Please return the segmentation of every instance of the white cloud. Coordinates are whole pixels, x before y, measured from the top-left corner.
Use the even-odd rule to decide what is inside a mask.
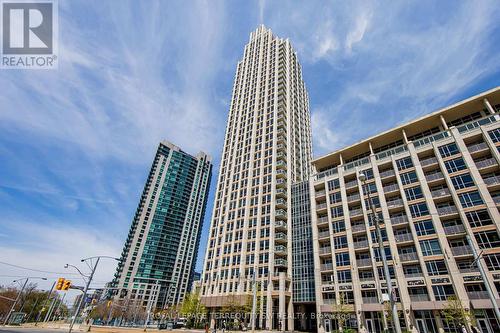
[[[361,41],[362,40],[371,19],[372,13],[368,11],[365,6],[365,9],[356,17],[354,29],[347,34],[346,39],[345,45],[347,52],[351,52],[353,45]]]

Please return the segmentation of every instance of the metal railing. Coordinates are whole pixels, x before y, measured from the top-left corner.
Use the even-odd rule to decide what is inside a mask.
[[[390,208],[396,207],[403,206],[403,200],[401,199],[397,199],[395,200],[387,201],[387,207]]]
[[[410,293],[410,300],[414,302],[418,302],[429,301],[430,299],[428,294],[421,294],[411,295]]]
[[[360,267],[371,266],[372,264],[372,259],[368,258],[369,259],[357,259],[356,262],[357,266]]]
[[[395,225],[404,223],[408,222],[408,217],[405,215],[400,216],[392,217],[390,218],[391,224]]]
[[[484,142],[476,144],[475,144],[468,146],[467,147],[470,153],[472,153],[486,149],[489,149],[488,145]]]
[[[396,184],[393,184],[383,187],[383,191],[386,192],[391,192],[399,190],[399,186]]]
[[[444,227],[444,231],[446,235],[453,235],[463,233],[465,232],[465,228],[464,225],[452,225],[454,226],[450,226]]]
[[[315,196],[318,197],[326,195],[326,191],[324,190],[319,190],[321,191],[316,191]]]
[[[478,169],[480,169],[496,165],[497,163],[495,158],[490,158],[488,159],[487,159],[476,162],[475,163]]]
[[[384,178],[388,177],[393,176],[395,175],[395,171],[391,169],[392,170],[387,170],[383,172],[380,173],[380,177],[383,178]]]
[[[467,291],[467,296],[468,294],[469,299],[488,299],[489,297],[488,292],[486,291]]]
[[[498,176],[493,176],[484,179],[484,183],[487,185],[495,185],[500,184],[500,177]]]
[[[379,303],[379,299],[377,297],[371,296],[363,296],[362,299],[364,304],[371,303],[369,304]]]
[[[430,174],[425,177],[428,182],[440,179],[443,179],[444,177],[442,172],[436,172],[431,174]]]
[[[355,249],[366,247],[368,247],[369,243],[368,244],[368,240],[363,240],[365,241],[358,241],[353,243]]]
[[[411,252],[413,253],[407,253],[399,254],[400,261],[404,262],[409,261],[411,261],[418,260],[418,256],[416,252]]]
[[[438,214],[439,215],[441,216],[453,214],[457,213],[458,211],[456,207],[457,206],[447,206],[445,207],[439,207],[437,208]]]
[[[426,166],[434,164],[438,162],[437,158],[435,157],[430,157],[432,158],[428,158],[420,161],[421,166]]]
[[[356,180],[352,180],[352,181],[345,183],[345,187],[348,188],[352,187],[357,186],[357,182]]]
[[[360,200],[360,195],[358,194],[353,194],[355,195],[351,195],[347,197],[347,201],[350,202],[358,200]]]
[[[456,256],[463,255],[467,255],[472,254],[472,250],[470,246],[469,245],[465,245],[465,246],[452,247],[451,250],[453,255]]]
[[[437,198],[445,196],[450,195],[450,190],[447,188],[443,188],[441,189],[432,191],[431,194],[433,198]]]
[[[327,264],[321,264],[321,271],[333,270],[333,264],[331,263]]]
[[[412,241],[413,239],[413,237],[411,233],[407,233],[405,234],[398,234],[394,235],[396,241],[399,242]]]

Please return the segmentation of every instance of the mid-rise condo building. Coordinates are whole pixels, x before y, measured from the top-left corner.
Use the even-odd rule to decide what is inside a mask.
[[[500,332],[487,288],[491,287],[497,308],[500,303],[500,213],[500,87],[483,93],[314,160],[312,163],[316,172],[310,179],[310,184],[316,291],[315,303],[320,317],[317,322],[319,332],[329,332],[338,328],[338,313],[347,314],[348,318],[344,326],[356,328],[361,332],[380,332],[392,324],[390,318],[382,314],[389,309],[381,302],[387,290],[374,224],[374,216],[380,221],[383,242],[402,329],[418,332],[454,332],[453,323],[446,322],[442,313],[451,295],[462,301],[463,308],[472,310],[476,318],[476,326],[484,333]],[[371,216],[369,204],[370,198],[376,214]],[[485,280],[480,273],[478,264],[484,268]],[[481,260],[476,260],[475,253],[481,255]],[[360,181],[361,172],[365,179]]]

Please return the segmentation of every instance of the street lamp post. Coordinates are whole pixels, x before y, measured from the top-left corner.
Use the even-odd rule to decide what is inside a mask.
[[[383,245],[383,241],[379,223],[381,222],[374,210],[373,204],[370,192],[366,183],[366,175],[362,173],[358,174],[358,178],[363,184],[363,188],[366,188],[366,192],[368,197],[368,211],[369,211],[376,229],[377,239],[378,244],[379,248],[379,253],[382,259],[384,271],[384,276],[386,281],[389,297],[391,308],[393,325],[396,333],[400,333],[401,331],[395,298],[395,294],[393,294],[392,281],[390,275],[389,267],[387,261],[385,251],[385,246]]]
[[[86,298],[89,287],[99,262],[101,258],[110,258],[119,261],[120,259],[108,256],[96,256],[87,258],[81,260],[81,262],[85,262],[89,260],[96,259],[96,261],[93,267],[92,268],[90,275],[87,277],[86,275],[82,274],[80,270],[74,266],[70,265],[66,265],[66,269],[69,266],[75,267],[79,272],[81,275],[88,278],[86,284],[85,288],[84,288],[82,297],[78,303],[77,308],[72,319],[69,329],[68,333],[71,333],[79,313],[81,309],[81,307]]]
[[[23,285],[15,300],[10,309],[4,321],[3,326],[6,326],[11,315],[15,308],[30,278],[33,279],[38,279],[47,280],[47,278],[41,277],[26,277]],[[22,279],[18,280],[14,280],[14,282],[16,282],[22,280]]]

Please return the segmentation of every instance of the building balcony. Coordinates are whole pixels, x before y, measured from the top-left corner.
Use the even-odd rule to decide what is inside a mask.
[[[412,252],[410,253],[405,253],[399,254],[400,261],[403,262],[415,261],[418,260],[418,255],[416,252]]]
[[[426,175],[425,179],[426,177],[427,182],[431,182],[440,180],[444,179],[443,173],[439,171],[440,172],[436,172],[428,175]]]
[[[276,247],[275,245],[275,254],[280,255],[285,255],[287,254],[287,250],[286,246],[281,245],[277,245]]]
[[[453,255],[456,256],[472,255],[473,254],[472,249],[469,245],[465,245],[465,246],[452,247],[451,250]]]
[[[456,206],[447,206],[443,207],[438,207],[437,210],[439,216],[444,216],[449,215],[458,214],[458,210],[457,210]]]
[[[479,143],[467,146],[468,151],[472,154],[478,152],[482,151],[489,150],[489,146],[484,142],[480,143]]]
[[[331,255],[331,247],[327,246],[329,247],[320,247],[319,250],[319,254],[322,255]]]
[[[363,303],[368,304],[377,304],[379,303],[379,299],[377,297],[373,296],[364,296],[362,297]]]
[[[279,135],[277,138],[277,140],[278,144],[282,144],[286,143],[286,137],[282,135]]]
[[[392,170],[387,170],[383,172],[380,173],[380,176],[382,179],[395,176],[395,171],[391,169]]]
[[[352,194],[354,195],[347,196],[347,200],[349,203],[353,202],[361,200],[360,199],[360,195],[358,194]]]
[[[317,224],[319,225],[324,224],[329,222],[328,217],[326,216],[322,217],[317,218]]]
[[[284,242],[282,241],[286,242],[287,240],[287,235],[285,233],[279,232],[275,234],[275,238],[277,242]]]
[[[421,272],[417,272],[419,273],[411,273],[405,274],[405,278],[418,278],[423,277],[423,273]]]
[[[374,276],[371,276],[367,277],[359,277],[359,279],[361,282],[374,281],[375,281],[375,280]]]
[[[287,202],[286,200],[282,198],[278,198],[276,201],[276,206],[280,208],[286,208],[287,206]]]
[[[276,176],[278,179],[282,179],[287,177],[287,173],[286,170],[277,170],[276,172]]]
[[[327,263],[329,264],[321,264],[321,271],[332,271],[333,269],[333,264],[331,263]]]
[[[280,152],[285,152],[286,150],[286,145],[284,144],[278,144],[277,146],[277,150],[278,152],[282,151]]]
[[[319,203],[321,204],[317,204],[316,207],[316,211],[326,211],[327,208],[327,204],[325,203]]]
[[[369,246],[368,240],[364,240],[362,241],[355,241],[353,244],[354,248],[357,249],[361,248],[365,248]]]
[[[498,176],[493,176],[484,179],[484,183],[488,186],[500,185],[500,177]]]
[[[438,163],[438,161],[436,157],[431,157],[420,161],[420,163],[423,168],[428,166],[433,165]]]
[[[500,196],[495,196],[491,198],[493,199],[493,202],[497,205],[499,205],[500,203]]]
[[[487,291],[467,291],[468,298],[471,299],[489,299],[489,296]]]
[[[326,196],[326,191],[324,190],[319,190],[321,191],[316,191],[315,193],[315,197],[318,198],[318,197],[322,197]]]
[[[328,231],[320,231],[322,232],[318,232],[318,238],[320,239],[325,238],[329,238],[330,236],[330,232]]]
[[[367,258],[365,259],[357,259],[356,262],[357,266],[360,267],[365,267],[372,266],[372,260],[371,258]]]
[[[384,186],[383,189],[384,193],[389,193],[394,192],[399,190],[399,188],[398,184],[392,184],[390,185]]]
[[[463,268],[459,268],[460,273],[464,274],[473,273],[478,273],[479,271],[478,267],[477,266],[475,267],[469,267]]]
[[[406,242],[413,241],[413,237],[411,233],[407,233],[405,234],[398,234],[394,235],[396,241],[401,243]]]
[[[366,226],[363,224],[356,224],[358,225],[353,225],[351,229],[352,229],[352,232],[359,232],[366,231]]]
[[[449,196],[451,195],[450,190],[447,188],[443,188],[441,189],[435,190],[431,192],[432,197],[435,198],[440,198],[444,197]]]
[[[275,221],[275,228],[278,230],[285,230],[286,232],[287,227],[287,223],[283,221],[277,220],[279,221]]]
[[[351,210],[350,209],[349,214],[351,217],[363,215],[363,213],[362,209],[353,209],[355,210]]]
[[[276,182],[277,187],[280,188],[286,188],[286,186],[287,184],[285,179],[278,179]]]
[[[477,168],[480,169],[485,169],[497,165],[497,162],[495,158],[491,158],[483,160],[476,162],[475,163]]]
[[[285,210],[281,209],[277,210],[276,209],[275,216],[277,218],[282,219],[286,219],[287,217],[287,212]]]
[[[461,234],[466,232],[464,225],[456,225],[452,226],[448,226],[443,228],[446,235],[452,235]]]
[[[430,299],[428,294],[418,294],[414,295],[410,294],[410,300],[413,302],[422,302],[429,301]]]
[[[275,259],[275,266],[278,266],[283,267],[287,266],[287,260],[283,259]]]
[[[392,225],[396,225],[406,223],[408,223],[408,217],[406,215],[403,215],[399,216],[391,217],[390,220]]]
[[[287,190],[283,189],[277,189],[276,192],[276,196],[278,197],[282,197],[286,198],[287,194]]]
[[[276,167],[280,169],[286,169],[286,167],[287,163],[282,160],[278,160],[276,163]]]
[[[285,121],[281,120],[279,120],[277,126],[278,124],[278,129],[286,129],[286,125],[287,126]]]
[[[346,183],[345,184],[345,188],[351,188],[357,186],[357,180],[354,180],[350,181]]]
[[[391,209],[403,207],[403,203],[404,204],[402,199],[397,199],[395,200],[387,201],[387,205],[388,209]]]

